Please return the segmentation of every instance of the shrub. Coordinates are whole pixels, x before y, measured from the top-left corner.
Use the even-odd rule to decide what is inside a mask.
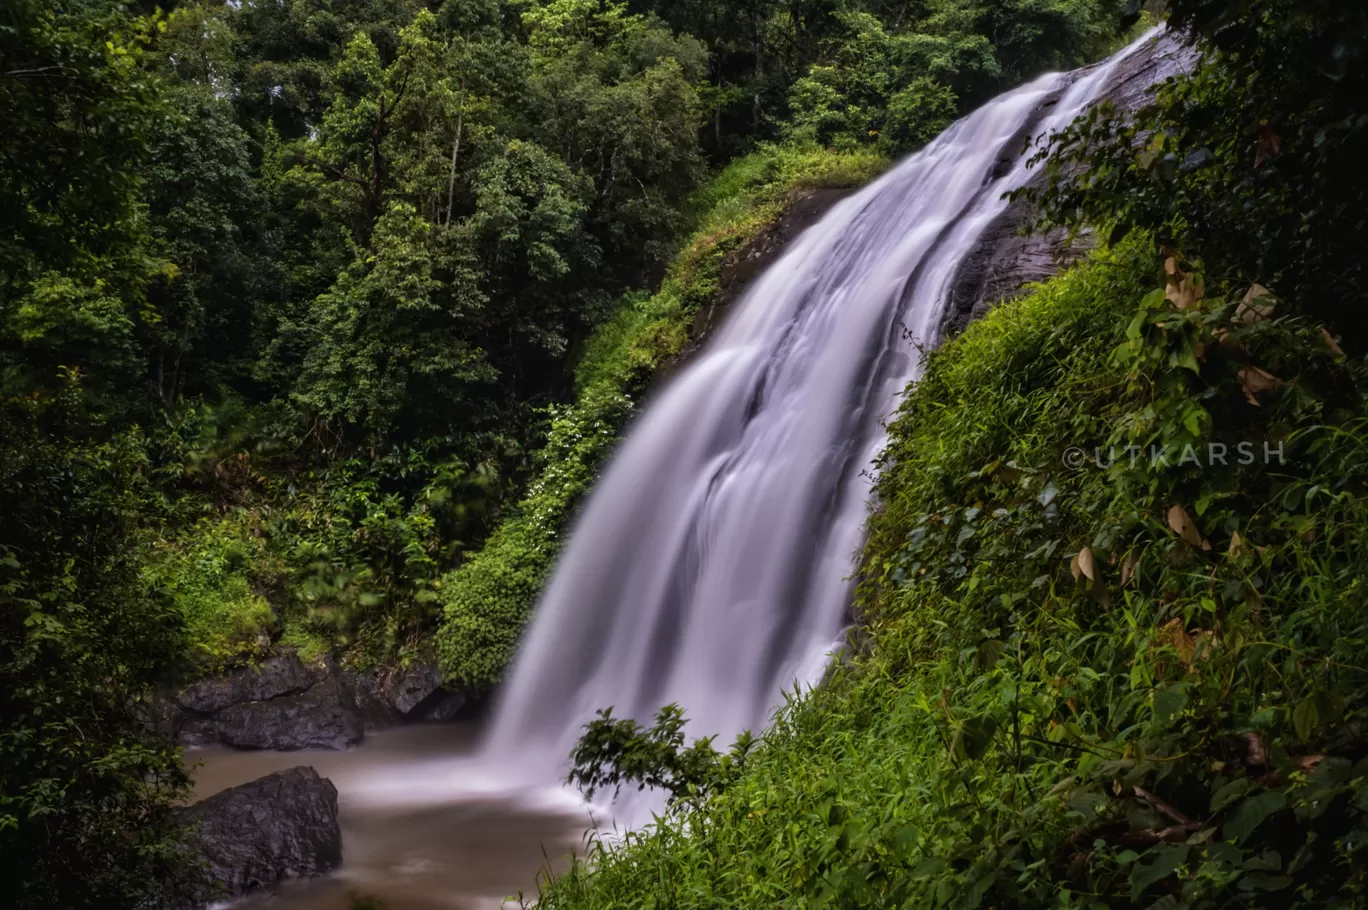
[[[269,635],[276,623],[270,603],[253,587],[254,577],[268,562],[263,541],[247,533],[229,518],[217,522],[205,519],[183,531],[180,549],[162,540],[156,548],[156,558],[150,560],[146,572],[147,582],[166,591],[184,621],[193,661],[206,672],[216,671],[254,654],[263,635]]]

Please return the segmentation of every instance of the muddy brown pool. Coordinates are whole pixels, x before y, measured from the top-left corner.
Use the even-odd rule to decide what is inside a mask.
[[[539,877],[564,869],[572,852],[584,854],[584,834],[595,821],[568,793],[519,793],[488,782],[498,769],[482,768],[475,752],[478,731],[473,723],[406,727],[371,734],[352,751],[238,751],[219,748],[188,749],[184,757],[192,772],[196,800],[277,771],[308,764],[338,787],[344,865],[332,876],[282,886],[278,891],[237,903],[234,908],[276,907],[303,910],[348,910],[353,894],[379,898],[388,910],[488,910],[519,905],[505,900],[521,891],[528,899],[536,896]]]

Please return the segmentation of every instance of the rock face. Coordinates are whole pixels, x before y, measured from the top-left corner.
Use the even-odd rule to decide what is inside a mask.
[[[343,677],[353,692],[357,707],[361,714],[364,730],[369,733],[390,728],[401,722],[403,718],[388,701],[383,690],[382,682],[378,675],[373,673],[344,673]]]
[[[345,749],[361,741],[364,735],[363,717],[351,692],[347,691],[341,679],[335,677],[319,682],[300,694],[230,705],[215,716],[214,725],[218,739],[223,744],[244,749],[271,749],[288,750],[310,748]]]
[[[467,701],[462,693],[443,688],[441,671],[433,664],[418,663],[406,668],[366,673],[348,673],[329,661],[315,668],[306,667],[295,654],[283,651],[254,666],[198,682],[177,693],[156,697],[146,708],[147,721],[150,727],[187,745],[222,744],[244,749],[295,749],[318,748],[345,749],[361,741],[364,734],[409,721],[445,722],[454,718]]]
[[[315,684],[316,678],[292,652],[269,657],[256,668],[243,668],[222,676],[201,681],[187,688],[175,696],[176,703],[185,710],[200,715],[213,714],[229,706],[247,702],[263,701],[304,692]]]
[[[442,681],[441,672],[433,665],[415,665],[397,673],[388,689],[391,704],[399,713],[407,716],[425,700],[437,691]]]
[[[783,216],[743,247],[729,256],[720,276],[718,289],[709,302],[698,310],[691,331],[691,339],[680,353],[657,368],[650,380],[650,388],[657,391],[690,360],[725,319],[732,305],[737,302],[764,271],[781,258],[791,242],[817,222],[834,206],[844,199],[858,192],[859,187],[826,187],[803,192],[792,199]]]
[[[986,228],[977,247],[963,260],[951,291],[951,302],[943,328],[944,334],[955,335],[998,303],[1020,296],[1029,285],[1043,281],[1079,260],[1093,246],[1090,236],[1077,236],[1071,243],[1063,230],[1040,235],[1022,236],[1020,230],[1033,214],[1025,204],[1013,203]],[[1183,71],[1192,59],[1192,51],[1167,35],[1156,36],[1151,53],[1130,57],[1112,76],[1102,98],[1123,111],[1138,111],[1152,96],[1152,88],[1168,76]],[[1027,186],[1040,187],[1045,182],[1039,170]],[[1002,162],[1000,167],[1011,168],[1011,159]],[[1081,76],[1090,70],[1082,69],[1076,75]],[[1045,104],[1058,104],[1058,97]]]
[[[461,693],[449,690],[439,689],[417,706],[409,716],[410,719],[428,722],[439,722],[444,723],[453,720],[467,703],[466,697]]]
[[[290,878],[316,876],[332,870],[341,863],[342,855],[336,788],[311,767],[297,767],[224,791],[180,811],[212,886],[195,906],[202,906],[209,901],[235,898]]]
[[[446,721],[452,719],[466,701],[461,693],[442,689],[442,673],[434,664],[416,664],[393,674],[381,688],[382,694],[391,708],[404,718],[413,720]]]

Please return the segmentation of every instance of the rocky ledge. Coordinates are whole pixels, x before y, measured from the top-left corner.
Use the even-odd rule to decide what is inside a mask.
[[[280,652],[255,665],[195,683],[176,693],[161,693],[152,700],[149,720],[153,727],[187,745],[220,744],[243,749],[346,749],[361,741],[365,733],[409,721],[450,721],[467,701],[461,693],[443,689],[441,672],[434,666],[424,664],[363,674],[342,671],[329,661],[309,668],[292,652]]]
[[[179,811],[188,837],[203,865],[206,882],[189,907],[202,907],[211,902],[237,898],[288,879],[321,875],[340,866],[342,851],[336,787],[310,767],[297,767],[221,792]]]

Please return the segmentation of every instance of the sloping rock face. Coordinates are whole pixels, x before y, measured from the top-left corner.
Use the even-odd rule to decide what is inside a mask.
[[[239,669],[226,675],[205,680],[188,687],[175,696],[176,703],[186,711],[209,716],[229,706],[246,702],[263,701],[304,692],[315,684],[316,678],[292,652],[267,658],[259,667]]]
[[[213,720],[218,742],[241,749],[268,749],[289,750],[310,748],[345,749],[361,741],[364,735],[363,715],[341,679],[334,677],[317,683],[303,693],[261,701],[252,701],[231,705],[218,713]]]
[[[657,367],[649,382],[650,393],[657,392],[692,359],[725,320],[732,306],[740,300],[759,276],[782,257],[791,242],[816,223],[835,205],[858,191],[859,187],[825,187],[800,192],[791,199],[784,214],[747,244],[729,255],[720,275],[717,292],[696,314],[688,342],[676,356]]]
[[[192,906],[201,907],[211,901],[236,898],[290,878],[320,876],[341,864],[342,854],[336,787],[310,767],[297,767],[224,791],[180,811],[181,818],[204,865],[209,885]]]
[[[433,665],[417,665],[401,671],[395,677],[389,687],[390,701],[395,710],[406,716],[413,712],[420,704],[439,689],[442,679],[440,671]]]
[[[364,721],[351,686],[329,667],[317,672],[305,666],[293,652],[286,652],[269,657],[258,666],[240,669],[196,683],[175,694],[154,699],[150,711],[152,727],[188,745],[222,744],[250,749],[348,748],[363,739]]]
[[[383,696],[390,706],[404,718],[412,720],[444,721],[451,720],[467,701],[462,694],[442,688],[443,676],[435,664],[416,664],[392,675],[380,688]]]
[[[366,673],[350,673],[329,662],[314,668],[306,667],[294,653],[282,652],[256,666],[198,682],[177,693],[158,696],[146,707],[149,726],[188,745],[221,744],[244,749],[345,749],[361,741],[366,733],[411,721],[443,722],[452,720],[466,703],[464,694],[442,687],[443,677],[435,665],[419,663],[406,668]]]
[[[979,243],[961,265],[952,290],[952,298],[943,329],[945,335],[955,335],[998,303],[1018,297],[1032,284],[1046,280],[1080,259],[1093,245],[1090,237],[1082,234],[1071,241],[1063,230],[1022,237],[1021,228],[1033,215],[1028,205],[1015,202],[987,227]],[[1193,58],[1193,51],[1165,34],[1155,37],[1152,53],[1132,56],[1114,74],[1102,97],[1123,111],[1137,111],[1152,98],[1153,88],[1165,79],[1188,68]],[[1027,184],[1038,188],[1044,185],[1044,172],[1038,171]],[[1013,160],[1003,160],[1001,167],[1011,168]],[[1078,70],[1077,77],[1086,74],[1090,69]]]

